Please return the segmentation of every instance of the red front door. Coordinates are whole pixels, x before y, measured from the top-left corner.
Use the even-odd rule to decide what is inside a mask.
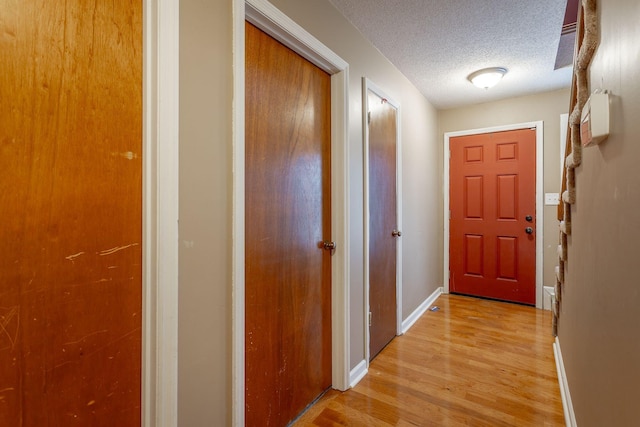
[[[535,274],[536,250],[535,235],[536,223],[535,200],[535,177],[536,163],[535,130],[530,129],[455,137],[450,139],[450,288],[451,292],[535,305]]]

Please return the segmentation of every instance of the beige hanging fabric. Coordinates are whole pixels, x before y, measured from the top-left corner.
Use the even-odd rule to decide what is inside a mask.
[[[598,18],[596,8],[596,0],[582,0],[578,18],[577,46],[580,48],[574,58],[574,79],[571,97],[573,107],[569,119],[569,139],[566,151],[567,155],[564,164],[564,175],[562,197],[562,205],[559,210],[560,230],[560,244],[558,250],[559,261],[556,270],[555,298],[553,304],[553,333],[557,336],[557,329],[561,310],[560,309],[563,288],[565,284],[565,271],[569,261],[568,238],[571,233],[571,206],[576,203],[576,179],[575,170],[582,162],[582,144],[580,132],[580,123],[582,110],[590,95],[588,69],[599,42],[598,25]]]

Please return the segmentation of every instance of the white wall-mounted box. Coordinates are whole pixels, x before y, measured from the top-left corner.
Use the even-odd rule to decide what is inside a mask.
[[[605,93],[597,93],[591,95],[585,104],[582,110],[580,129],[582,145],[585,147],[598,144],[606,139],[609,134],[609,95]]]

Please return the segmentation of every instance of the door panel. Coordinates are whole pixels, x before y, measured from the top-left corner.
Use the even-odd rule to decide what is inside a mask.
[[[498,214],[497,216],[499,220],[517,220],[516,211],[518,198],[517,189],[517,175],[502,175],[497,177],[497,200]]]
[[[331,240],[330,165],[330,76],[250,24],[246,24],[246,119],[245,126],[246,159],[245,195],[246,211],[245,368],[246,426],[285,426],[331,385],[331,252],[323,249],[322,242]]]
[[[87,2],[71,0],[64,2],[47,1],[3,2],[0,23],[0,216],[3,222],[0,228],[0,426],[140,426],[141,351],[142,93],[142,2]]]
[[[519,130],[450,138],[451,157],[450,164],[450,204],[451,208],[450,229],[450,290],[455,292],[535,305],[535,234],[527,234],[525,230],[529,226],[535,231],[535,129]],[[531,215],[531,221],[526,220],[527,215]]]
[[[369,283],[369,301],[371,317],[370,336],[370,361],[397,335],[397,303],[396,299],[397,277],[397,243],[392,231],[397,229],[396,161],[397,139],[397,110],[376,94],[369,92],[368,96],[369,118]]]
[[[483,176],[471,176],[469,177],[465,177],[465,181],[464,194],[465,200],[466,218],[483,219],[483,213],[484,204],[483,197]]]
[[[474,275],[480,277],[484,277],[484,244],[482,235],[473,235],[467,234],[465,237],[465,266],[466,264],[465,273],[468,275]]]

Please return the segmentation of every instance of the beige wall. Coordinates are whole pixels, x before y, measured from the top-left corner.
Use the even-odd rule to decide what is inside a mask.
[[[231,185],[232,25],[232,1],[180,0],[180,226],[179,355],[179,424],[186,426],[226,425],[230,422],[231,314],[231,236]],[[349,99],[350,246],[350,303],[351,369],[364,358],[363,205],[362,77],[366,76],[401,104],[401,122],[404,199],[403,208],[403,315],[404,319],[441,284],[439,245],[439,214],[437,201],[440,197],[437,125],[437,113],[421,94],[325,0],[304,1],[279,0],[272,2],[350,64]]]
[[[639,37],[640,6],[636,0],[611,0],[598,2],[601,26],[601,42],[591,66],[591,90],[602,88],[611,91],[611,136],[599,146],[584,149],[582,165],[577,168],[577,202],[572,212],[572,235],[569,242],[568,264],[559,325],[559,337],[578,426],[585,427],[638,425],[640,418],[640,281],[638,277],[640,230],[640,59]]]
[[[439,118],[440,158],[442,158],[442,152],[444,133],[449,132],[528,122],[537,121],[544,121],[544,193],[559,193],[561,181],[560,162],[560,114],[568,112],[570,93],[568,89],[540,94],[515,98],[441,111]],[[552,287],[555,283],[555,276],[554,269],[557,263],[558,228],[556,210],[557,206],[544,206],[543,247],[543,285]],[[443,165],[440,161],[441,178]]]
[[[180,246],[179,259],[179,365],[178,372],[179,426],[224,426],[230,422],[230,352],[231,298],[230,239],[231,221],[230,210],[231,176],[232,40],[232,1],[181,0],[180,5],[180,178],[179,197]]]

